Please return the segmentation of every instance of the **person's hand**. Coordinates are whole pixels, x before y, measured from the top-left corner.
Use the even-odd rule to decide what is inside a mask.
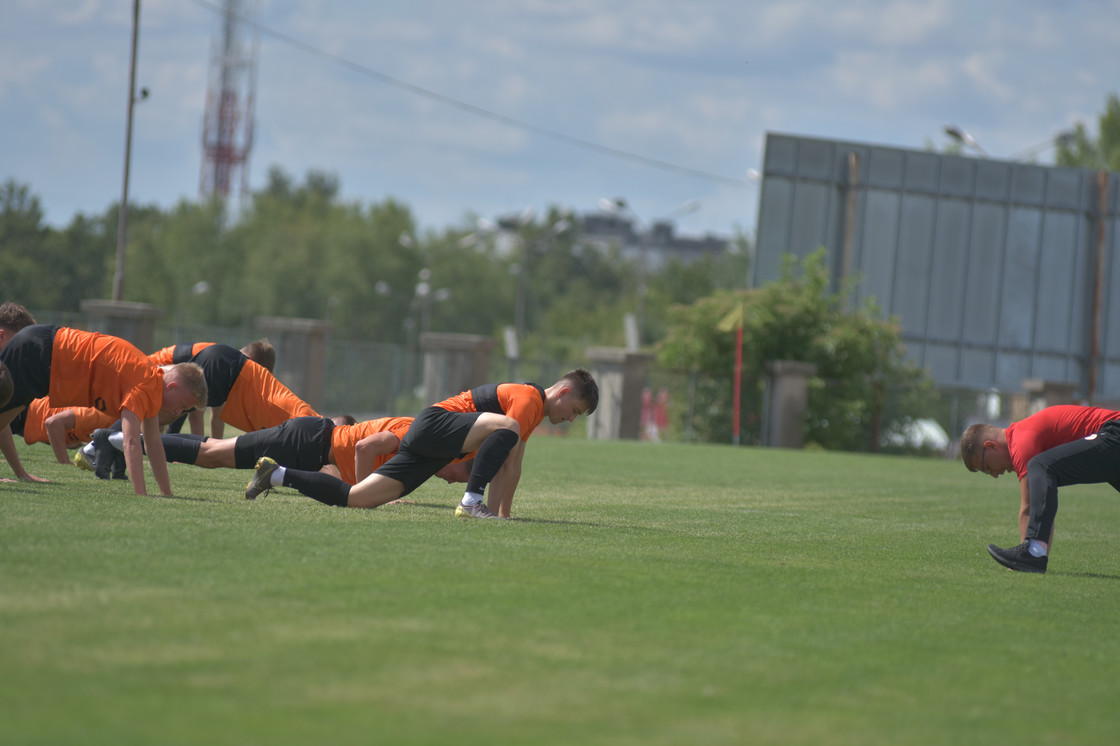
[[[46,478],[41,478],[26,472],[20,476],[20,481],[27,481],[39,483],[50,483],[50,480]]]

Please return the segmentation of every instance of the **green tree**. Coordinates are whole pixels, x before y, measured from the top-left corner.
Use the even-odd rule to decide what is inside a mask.
[[[1056,143],[1055,163],[1060,166],[1074,167],[1120,171],[1120,96],[1112,92],[1106,99],[1104,111],[1098,116],[1098,135],[1094,139],[1089,133],[1084,123],[1078,122],[1075,126],[1071,137],[1060,138]]]
[[[48,269],[49,265],[45,260],[45,252],[49,230],[43,223],[43,214],[38,197],[33,194],[28,186],[19,184],[12,180],[7,180],[0,188],[0,274],[4,283],[4,300],[14,300],[30,308],[40,307],[41,286],[49,279]]]
[[[808,441],[833,450],[876,450],[873,434],[899,429],[920,410],[923,392],[931,391],[927,376],[909,363],[897,324],[881,320],[879,311],[872,304],[850,311],[846,291],[831,293],[824,249],[814,252],[799,264],[793,256],[785,257],[781,280],[750,291],[719,291],[688,306],[678,306],[671,312],[669,329],[657,352],[660,364],[671,368],[699,373],[697,416],[694,425],[703,440],[728,441],[731,433],[732,380],[735,334],[720,330],[720,321],[739,308],[743,322],[742,399],[742,442],[760,442],[766,361],[796,360],[817,364],[818,372],[811,385],[806,434]],[[887,395],[897,400],[898,406],[883,407]]]

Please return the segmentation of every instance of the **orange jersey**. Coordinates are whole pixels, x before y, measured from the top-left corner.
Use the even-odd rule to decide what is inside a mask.
[[[86,442],[90,440],[92,431],[99,428],[108,428],[116,421],[116,416],[88,407],[51,407],[48,398],[40,398],[33,401],[28,407],[23,426],[23,438],[27,444],[48,443],[49,439],[45,427],[46,420],[51,416],[69,410],[73,412],[75,417],[75,426],[65,432],[68,444],[73,441]]]
[[[332,431],[331,440],[332,453],[335,464],[339,470],[341,478],[349,484],[356,484],[355,456],[357,443],[372,434],[383,432],[392,432],[398,440],[402,439],[413,421],[413,417],[387,417],[361,422],[354,425],[335,426]],[[393,451],[378,457],[372,465],[371,470],[378,468],[396,453],[395,448]]]
[[[476,393],[484,393],[493,397],[494,385],[482,386],[456,395],[434,405],[443,409],[454,412],[494,411],[500,408],[501,412],[517,420],[520,426],[520,436],[522,441],[527,441],[531,434],[544,418],[544,399],[541,389],[532,384],[503,383],[496,385],[496,407],[494,402],[480,405],[475,400]]]
[[[251,360],[246,360],[222,408],[220,420],[246,433],[275,426],[293,417],[306,416],[316,417],[320,416],[313,408],[298,397],[285,386],[269,371]]]
[[[117,417],[126,408],[142,419],[158,416],[163,398],[163,371],[132,344],[117,337],[60,326],[53,338],[49,398],[52,407],[80,406],[91,407]]]
[[[210,342],[205,342],[201,343],[196,343],[191,346],[188,354],[181,360],[176,360],[176,351],[181,353],[186,350],[185,345],[175,345],[163,348],[148,355],[149,360],[158,365],[171,365],[181,362],[188,362],[202,350],[214,344]]]

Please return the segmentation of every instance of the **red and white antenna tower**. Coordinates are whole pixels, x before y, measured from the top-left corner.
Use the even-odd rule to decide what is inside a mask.
[[[204,199],[218,194],[224,201],[229,196],[236,172],[240,171],[239,197],[248,192],[248,160],[252,144],[254,126],[253,117],[256,69],[256,34],[248,41],[251,19],[246,12],[255,12],[255,0],[223,0],[221,11],[217,14],[211,44],[208,88],[202,135],[203,157],[199,193]]]

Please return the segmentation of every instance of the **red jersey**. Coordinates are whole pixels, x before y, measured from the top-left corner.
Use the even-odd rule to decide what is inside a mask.
[[[334,461],[339,470],[341,478],[349,484],[356,484],[355,457],[356,446],[358,442],[373,434],[383,432],[392,432],[398,440],[402,439],[413,421],[413,417],[387,417],[361,422],[354,425],[334,426],[331,436],[331,445]],[[371,470],[378,468],[396,453],[396,448],[391,452],[380,456],[374,461]]]
[[[545,399],[543,389],[533,384],[502,383],[485,385],[456,395],[434,405],[445,410],[455,412],[498,412],[514,418],[520,424],[520,437],[522,441],[527,441],[530,435],[543,420]]]
[[[1020,421],[1011,424],[1005,431],[1013,467],[1020,480],[1026,477],[1028,463],[1035,456],[1054,447],[1075,441],[1098,432],[1103,424],[1111,420],[1120,420],[1120,412],[1093,407],[1070,405],[1050,406]]]

